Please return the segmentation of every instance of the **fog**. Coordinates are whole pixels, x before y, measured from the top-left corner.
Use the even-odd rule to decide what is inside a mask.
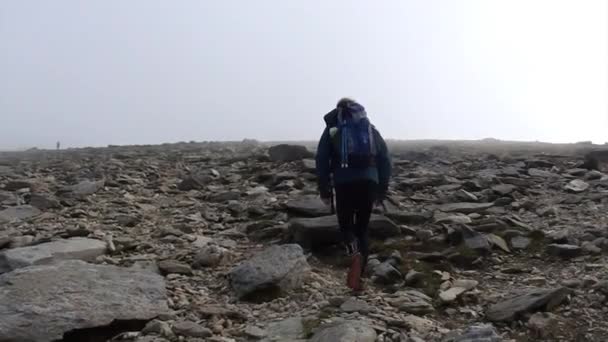
[[[608,3],[604,0],[432,0],[403,1],[303,0],[218,1],[192,0],[171,1],[145,0],[45,1],[3,0],[0,4],[0,148],[53,147],[58,139],[64,147],[216,140],[313,140],[319,137],[324,126],[322,118],[343,95],[355,98],[367,108],[370,118],[386,138],[496,139],[559,142],[591,140],[600,144],[608,140]]]

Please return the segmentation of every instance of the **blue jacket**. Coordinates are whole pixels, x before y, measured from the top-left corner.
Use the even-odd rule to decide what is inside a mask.
[[[391,174],[391,162],[387,146],[383,138],[377,130],[373,128],[374,139],[377,145],[376,160],[376,166],[363,169],[340,168],[338,157],[331,140],[330,133],[330,128],[337,126],[337,114],[335,109],[323,117],[327,125],[320,139],[317,150],[316,159],[316,167],[318,178],[318,184],[321,197],[326,198],[330,197],[331,191],[331,185],[330,181],[332,174],[334,185],[344,184],[355,181],[370,180],[378,184],[379,196],[384,197],[387,193],[389,181]]]

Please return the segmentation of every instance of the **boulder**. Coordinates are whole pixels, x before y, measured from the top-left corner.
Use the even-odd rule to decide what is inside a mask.
[[[65,333],[74,330],[106,326],[115,321],[140,320],[144,322],[168,311],[164,279],[158,274],[113,266],[89,264],[78,260],[69,260],[50,265],[31,266],[0,275],[0,332],[0,341],[25,341],[48,342],[62,340]]]
[[[310,342],[350,342],[354,341],[361,342],[375,342],[377,336],[374,328],[361,321],[338,321],[321,327],[319,329],[310,340]]]
[[[271,161],[276,162],[288,162],[311,158],[315,156],[313,153],[307,150],[306,146],[283,144],[270,147],[268,151],[269,155]]]
[[[342,236],[339,229],[336,215],[313,218],[302,218],[292,219],[289,224],[289,235],[292,242],[299,244],[304,248],[319,247],[324,247],[342,242]],[[372,238],[380,239],[384,239],[401,235],[401,230],[394,222],[386,217],[378,215],[372,215],[369,226],[369,233]]]
[[[535,289],[519,295],[510,298],[491,306],[486,313],[486,318],[491,321],[496,322],[507,322],[515,320],[523,314],[540,311],[549,311],[563,302],[570,293],[569,289],[564,286],[559,288],[543,289]]]
[[[10,249],[0,253],[0,274],[11,271],[16,269],[33,265],[47,264],[63,260],[67,260],[76,259],[86,261],[91,261],[101,255],[105,254],[107,246],[106,242],[94,239],[76,237],[70,239],[58,240],[31,246]]]
[[[263,293],[273,295],[293,289],[301,286],[308,275],[310,268],[302,249],[299,245],[291,244],[285,245],[275,245],[270,247],[255,255],[251,258],[241,263],[232,270],[229,275],[230,283],[238,298],[251,297],[257,293]]]

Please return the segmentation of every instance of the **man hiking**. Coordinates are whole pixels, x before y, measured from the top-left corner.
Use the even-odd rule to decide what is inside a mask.
[[[340,228],[347,253],[353,259],[347,280],[348,286],[355,290],[361,290],[360,277],[365,268],[369,252],[368,224],[375,203],[382,203],[387,193],[389,180],[391,173],[391,163],[386,143],[380,134],[369,121],[364,107],[352,99],[342,98],[334,109],[324,116],[326,126],[318,145],[316,161],[320,195],[324,203],[333,207],[333,189],[335,189],[335,207]]]

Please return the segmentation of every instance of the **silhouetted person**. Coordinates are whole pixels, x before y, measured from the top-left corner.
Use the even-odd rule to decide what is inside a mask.
[[[57,141],[56,144],[56,149],[59,150],[60,148],[60,141]]]

